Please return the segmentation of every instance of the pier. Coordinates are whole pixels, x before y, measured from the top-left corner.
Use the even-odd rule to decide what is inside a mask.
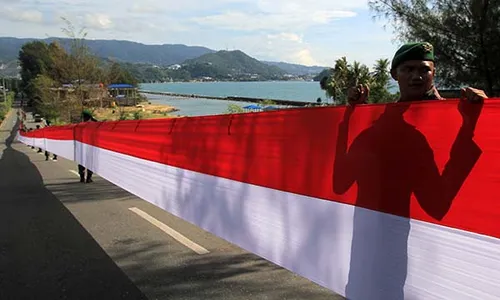
[[[144,94],[161,95],[174,97],[197,98],[230,101],[244,102],[255,103],[260,103],[263,101],[272,101],[276,104],[279,105],[292,106],[296,106],[300,107],[315,104],[315,102],[297,101],[288,100],[272,99],[267,99],[245,97],[233,96],[221,97],[190,94],[182,94],[167,92],[149,91],[143,90],[138,91]]]

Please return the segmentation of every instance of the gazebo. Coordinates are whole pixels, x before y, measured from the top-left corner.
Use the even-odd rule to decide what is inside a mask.
[[[262,111],[262,107],[258,105],[254,104],[252,104],[250,105],[244,106],[243,109],[247,111],[252,111],[254,112],[258,111]]]
[[[119,83],[117,84],[110,84],[107,88],[109,93],[115,100],[119,105],[123,105],[127,106],[132,105],[136,105],[138,89],[132,85]]]

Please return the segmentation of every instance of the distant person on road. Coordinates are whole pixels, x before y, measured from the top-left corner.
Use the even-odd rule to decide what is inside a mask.
[[[26,127],[26,132],[29,132],[33,131],[33,128],[30,128]]]
[[[36,125],[36,129],[38,130],[42,127],[40,125]],[[41,148],[39,148],[37,152],[38,153],[42,153],[43,152]],[[32,148],[33,149],[35,149],[34,145]]]
[[[48,161],[49,159],[50,154],[46,149],[45,154],[46,159],[44,160]],[[52,159],[53,161],[57,161],[57,155],[55,154],[53,154],[53,158]],[[46,120],[46,127],[50,126],[50,121],[48,120]]]
[[[80,182],[83,183],[91,183],[93,182],[92,178],[93,172],[90,170],[79,164],[78,166],[78,170],[80,177]],[[91,121],[92,122],[96,122],[97,120],[93,117],[91,112],[85,109],[82,113],[83,122],[87,122]],[[87,176],[85,179],[85,170],[87,170]]]

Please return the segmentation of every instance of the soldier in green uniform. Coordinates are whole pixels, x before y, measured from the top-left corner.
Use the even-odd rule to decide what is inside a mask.
[[[93,182],[92,178],[93,172],[87,168],[87,169],[82,165],[78,164],[78,170],[80,177],[80,182],[85,183],[91,183]],[[91,112],[85,109],[82,113],[83,122],[87,122],[91,121],[92,122],[96,122],[97,120],[93,117]],[[85,169],[87,172],[87,176],[85,179]]]
[[[365,103],[369,94],[369,87],[365,85],[354,87],[349,90],[348,97],[349,104],[344,113],[344,119],[339,125],[338,129],[333,176],[333,189],[336,194],[344,194],[356,183],[357,187],[356,206],[353,217],[353,226],[348,281],[345,294],[347,299],[396,300],[406,299],[405,292],[408,269],[411,200],[414,196],[422,210],[436,220],[442,220],[447,214],[457,194],[481,155],[482,151],[473,138],[483,99],[487,98],[483,91],[472,88],[463,89],[458,108],[462,116],[462,123],[450,150],[449,158],[442,171],[438,169],[434,157],[434,153],[424,134],[411,124],[407,123],[403,115],[410,106],[410,102],[426,100],[437,101],[443,100],[434,85],[435,68],[433,46],[428,43],[411,43],[403,46],[395,53],[390,70],[392,76],[398,83],[401,95],[397,101],[402,105],[386,105],[384,112],[366,129],[357,135],[352,142],[348,144],[350,118],[357,104]],[[371,213],[360,207],[369,208],[401,217],[397,219]]]
[[[434,85],[435,67],[434,59],[435,60],[433,47],[430,43],[424,42],[410,43],[404,45],[396,52],[392,61],[390,73],[393,79],[397,81],[401,95],[398,102],[405,102],[427,100],[443,100]],[[366,85],[359,85],[348,90],[348,102],[351,104],[358,104],[365,103],[369,94],[369,87]],[[461,97],[472,102],[479,102],[484,99],[488,98],[484,91],[469,87],[461,90]]]

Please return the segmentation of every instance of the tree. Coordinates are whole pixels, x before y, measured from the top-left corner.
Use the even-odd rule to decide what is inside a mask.
[[[40,74],[33,80],[32,84],[35,94],[35,108],[36,112],[44,116],[45,118],[54,122],[59,119],[60,115],[60,107],[62,104],[59,100],[57,96],[57,91],[53,90],[59,85],[52,79],[46,75]]]
[[[23,45],[19,55],[22,79],[21,88],[29,98],[34,105],[34,109],[53,121],[60,118],[64,121],[77,121],[84,107],[92,109],[102,104],[102,99],[107,94],[102,84],[110,77],[122,82],[136,85],[137,81],[133,75],[118,64],[109,66],[109,70],[105,69],[107,65],[92,54],[86,44],[85,39],[87,35],[84,28],[77,31],[69,21],[63,18],[66,26],[62,31],[70,37],[69,52],[56,41],[49,44],[40,41],[27,43]],[[65,84],[72,84],[64,88]]]
[[[97,57],[91,53],[90,49],[87,45],[85,40],[88,34],[83,26],[77,33],[73,25],[69,20],[62,18],[66,25],[66,27],[61,30],[71,39],[70,46],[69,57],[70,79],[80,87],[83,83],[97,83],[101,82],[104,76],[103,72],[99,67],[99,61]]]
[[[69,83],[71,75],[70,68],[68,67],[70,63],[70,59],[68,54],[65,50],[57,41],[54,41],[48,45],[50,64],[49,69],[48,67],[47,73],[51,78],[57,82],[62,83]]]
[[[377,103],[392,102],[397,97],[388,91],[390,81],[389,66],[389,59],[378,59],[374,67],[374,71],[370,72],[369,67],[356,61],[349,65],[346,56],[336,60],[334,68],[330,69],[330,75],[323,77],[320,81],[320,85],[321,89],[325,90],[327,96],[333,98],[335,104],[345,104],[347,101],[347,92],[349,88],[354,87],[360,84],[367,84],[370,88],[370,95],[368,101],[370,103]]]
[[[104,71],[99,66],[100,64],[98,58],[92,54],[89,48],[86,44],[85,39],[88,34],[83,26],[78,32],[69,20],[62,18],[66,25],[66,27],[61,30],[71,39],[70,46],[70,50],[66,66],[68,69],[68,78],[69,82],[75,85],[75,93],[80,103],[82,113],[86,105],[95,106],[90,102],[85,102],[86,97],[91,89],[104,81]]]
[[[403,42],[416,41],[427,41],[434,45],[437,65],[437,77],[441,84],[451,87],[458,87],[464,85],[469,85],[485,89],[487,93],[491,95],[495,89],[500,88],[500,28],[497,23],[500,16],[500,2],[491,0],[370,0],[369,4],[376,16],[384,17],[390,20],[394,26],[399,40]]]
[[[32,81],[37,78],[38,75],[42,74],[48,70],[51,63],[51,61],[48,47],[46,43],[39,41],[33,41],[35,42],[30,42],[23,45],[19,53],[19,60],[21,68],[21,87],[26,94],[28,98],[34,98],[34,88],[32,84]]]
[[[134,86],[138,86],[138,82],[136,78],[127,70],[118,63],[114,62],[109,69],[107,73],[107,83],[121,83],[130,84]]]
[[[327,96],[334,98],[334,103],[341,104],[345,104],[347,101],[347,90],[351,87],[361,84],[370,84],[372,80],[368,67],[355,61],[352,65],[348,63],[346,56],[336,60],[335,65],[330,76],[323,78],[320,82],[320,87],[325,91]]]
[[[276,105],[277,103],[274,101],[270,99],[264,99],[266,100],[262,100],[258,103],[261,105],[266,106]]]
[[[390,88],[389,84],[390,84],[389,61],[388,59],[380,59],[375,62],[374,68],[374,72],[372,73],[372,77],[370,89],[370,93],[368,101],[371,103],[380,103],[391,102],[396,99],[396,96],[390,93],[388,89]]]
[[[227,110],[228,113],[231,114],[240,113],[244,113],[245,111],[241,106],[234,104],[229,104]]]

